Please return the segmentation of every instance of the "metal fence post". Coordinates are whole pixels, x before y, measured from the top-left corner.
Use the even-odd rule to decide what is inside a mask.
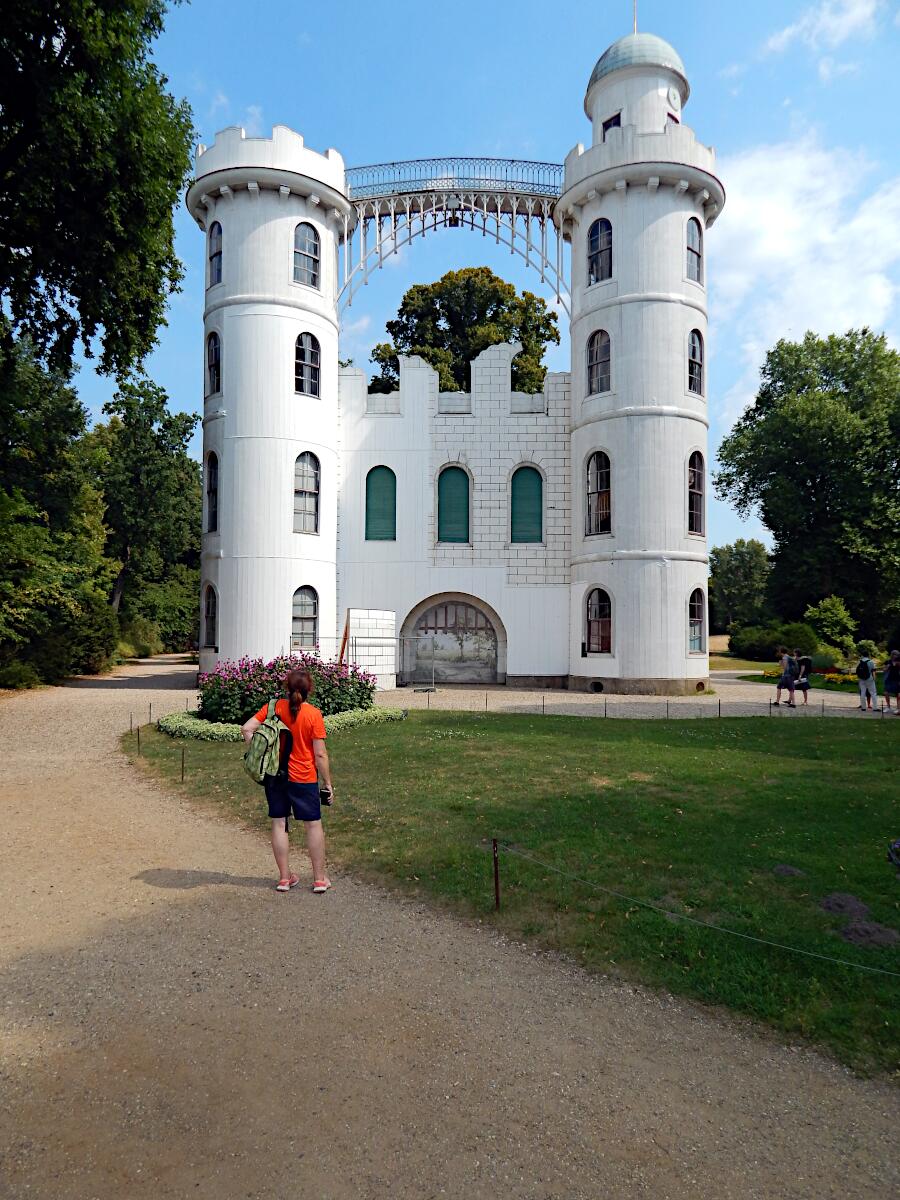
[[[152,723],[152,701],[150,701],[149,704],[149,719],[148,723]]]
[[[181,782],[184,783],[185,769],[185,749],[183,744],[181,750]]]
[[[494,876],[495,910],[499,912],[500,906],[500,886],[499,863],[498,842],[496,838],[492,838],[492,844],[493,864]]]
[[[133,713],[130,713],[130,725],[129,732],[132,733],[134,732],[133,719]]]
[[[140,725],[137,728],[137,752],[139,756],[141,755],[140,734]]]

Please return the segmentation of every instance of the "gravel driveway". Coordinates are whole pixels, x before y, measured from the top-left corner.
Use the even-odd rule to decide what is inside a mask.
[[[0,700],[2,849],[0,853],[0,1024],[2,1036],[0,1196],[57,1200],[139,1200],[163,1197],[251,1200],[465,1197],[592,1198],[872,1198],[898,1195],[899,1094],[884,1083],[863,1082],[810,1051],[787,1048],[728,1018],[667,997],[595,977],[338,874],[331,894],[274,894],[269,849],[262,838],[162,792],[130,767],[116,747],[130,716],[183,708],[194,672],[178,663],[157,660],[110,677]],[[340,747],[331,750],[340,786]]]

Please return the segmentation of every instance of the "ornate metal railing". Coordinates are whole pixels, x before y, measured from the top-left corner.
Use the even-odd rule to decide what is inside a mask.
[[[350,200],[406,194],[454,191],[527,194],[555,198],[562,192],[563,164],[479,157],[450,157],[446,158],[430,158],[349,168],[345,173]]]

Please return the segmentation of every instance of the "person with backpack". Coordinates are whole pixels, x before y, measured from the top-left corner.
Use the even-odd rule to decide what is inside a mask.
[[[802,692],[804,705],[808,705],[808,697],[810,686],[810,676],[812,669],[812,660],[811,656],[802,654],[800,649],[795,649],[793,657],[798,669],[798,674],[795,684],[795,689]]]
[[[874,711],[877,698],[876,675],[876,662],[866,654],[866,649],[862,645],[858,648],[860,657],[856,669],[856,674],[858,682],[860,695],[860,711]]]
[[[325,841],[321,818],[321,803],[332,804],[333,794],[329,760],[325,745],[326,731],[320,710],[307,702],[313,691],[313,680],[306,670],[290,670],[285,679],[286,697],[270,701],[242,726],[241,732],[249,747],[255,734],[265,747],[265,733],[271,731],[274,721],[282,726],[280,752],[276,772],[263,775],[271,827],[272,850],[281,875],[275,889],[285,893],[300,883],[299,876],[291,872],[289,861],[289,820],[291,815],[305,824],[307,846],[313,869],[313,893],[322,894],[332,886],[325,869]],[[319,778],[323,786],[320,793]]]
[[[796,707],[794,699],[795,680],[798,673],[797,661],[788,653],[787,647],[781,646],[778,650],[779,664],[782,672],[777,687],[775,705],[780,705],[782,691],[786,689],[789,695],[787,707]]]
[[[889,660],[884,670],[883,685],[885,705],[890,712],[892,698],[895,702],[895,714],[900,718],[900,651],[895,649],[890,652]]]

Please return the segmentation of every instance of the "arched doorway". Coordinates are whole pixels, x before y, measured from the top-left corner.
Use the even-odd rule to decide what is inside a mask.
[[[433,677],[436,683],[493,683],[506,681],[506,636],[501,620],[491,608],[471,595],[453,593],[430,598],[414,608],[403,624],[401,636],[402,680],[412,683],[430,683]]]

